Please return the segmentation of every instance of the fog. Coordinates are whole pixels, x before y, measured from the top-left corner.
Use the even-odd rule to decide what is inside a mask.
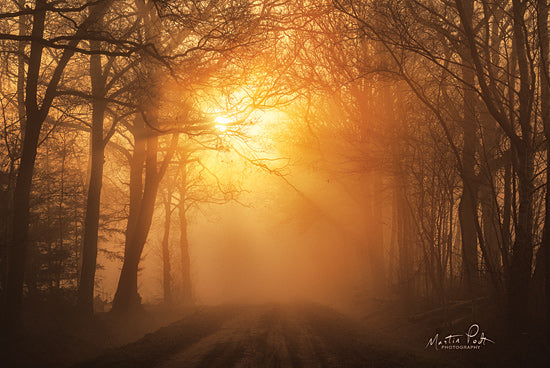
[[[348,174],[336,179],[331,171],[296,163],[296,159],[288,157],[284,178],[259,168],[248,168],[244,178],[239,178],[239,194],[236,200],[221,204],[199,203],[190,214],[188,235],[193,295],[197,304],[288,302],[317,302],[341,307],[350,306],[359,293],[363,294],[370,281],[368,265],[362,257],[367,246],[365,234],[367,218],[361,210],[360,201],[362,183],[360,177]],[[162,264],[160,245],[162,234],[162,214],[157,212],[144,254],[138,279],[141,295],[145,303],[158,303],[162,301]],[[116,287],[117,267],[112,263],[99,273],[106,299],[113,297]],[[177,228],[171,233],[172,267],[176,281],[181,270],[178,245],[179,234]],[[233,169],[239,165],[232,161]]]

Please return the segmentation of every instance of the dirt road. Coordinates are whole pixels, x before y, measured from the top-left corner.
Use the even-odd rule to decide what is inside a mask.
[[[170,368],[183,367],[187,368],[226,367],[355,367],[440,367],[448,364],[429,356],[396,348],[382,342],[378,337],[365,334],[358,324],[331,309],[315,305],[299,306],[266,305],[241,307],[215,307],[203,308],[175,323],[143,338],[136,342],[109,352],[95,360],[78,366],[81,367],[149,367]]]

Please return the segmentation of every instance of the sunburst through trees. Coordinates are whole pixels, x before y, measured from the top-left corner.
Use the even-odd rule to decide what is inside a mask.
[[[485,320],[502,342],[492,354],[464,361],[516,365],[529,350],[533,366],[544,362],[542,350],[550,332],[550,183],[548,173],[550,150],[549,1],[324,0],[316,1],[274,0],[16,0],[0,3],[0,271],[1,317],[10,350],[10,336],[42,338],[39,331],[29,332],[29,321],[62,320],[70,328],[101,320],[88,338],[110,347],[101,338],[111,326],[160,314],[166,321],[211,305],[222,305],[220,315],[210,309],[208,322],[224,320],[238,309],[252,332],[265,327],[301,352],[315,350],[315,343],[306,349],[302,341],[324,341],[325,361],[360,366],[369,357],[341,348],[325,331],[332,317],[318,308],[254,312],[245,304],[316,302],[359,316],[378,316],[370,327],[358,324],[367,334],[374,325],[393,326],[406,314],[407,322],[393,334],[416,340],[416,331],[464,328]],[[81,348],[67,364],[93,356],[92,351]],[[234,347],[210,358],[221,366]],[[288,330],[293,317],[311,328]],[[288,352],[264,354],[293,362]],[[191,319],[202,333],[214,326]],[[61,353],[52,355],[51,364],[62,362]],[[246,364],[262,366],[251,354]],[[136,326],[132,339],[146,332]],[[266,319],[274,326],[253,325]],[[29,360],[36,352],[27,346]]]

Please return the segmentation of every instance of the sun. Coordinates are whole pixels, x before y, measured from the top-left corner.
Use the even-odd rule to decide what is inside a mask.
[[[221,116],[219,116],[215,118],[215,122],[220,125],[226,125],[230,123],[232,121],[229,118]]]
[[[221,116],[219,116],[215,118],[215,123],[217,123],[215,126],[215,128],[219,130],[221,132],[225,132],[227,129],[227,124],[229,124],[231,122],[229,118]]]

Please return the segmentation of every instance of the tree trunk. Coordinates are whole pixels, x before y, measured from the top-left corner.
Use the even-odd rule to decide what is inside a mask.
[[[531,275],[531,271],[533,252],[533,237],[532,233],[533,221],[533,186],[532,182],[534,169],[533,166],[533,152],[518,152],[519,163],[517,172],[518,178],[519,210],[516,237],[512,250],[508,290],[508,302],[509,306],[508,310],[509,332],[512,336],[526,329],[529,304],[529,290]]]
[[[373,288],[378,295],[382,294],[386,289],[385,284],[386,279],[385,274],[384,245],[383,240],[383,215],[382,211],[383,201],[382,202],[383,194],[381,173],[374,173],[369,186],[370,191],[368,198],[370,210],[369,216],[371,225],[368,236],[368,252],[371,274],[371,280],[373,283]]]
[[[520,78],[519,103],[519,112],[518,121],[522,134],[521,141],[513,144],[513,152],[515,156],[518,182],[519,210],[515,241],[513,245],[508,290],[508,331],[510,338],[524,331],[528,326],[530,284],[533,253],[533,226],[534,220],[533,203],[534,187],[533,183],[534,171],[533,129],[531,119],[532,105],[531,92],[531,71],[527,53],[525,26],[525,3],[515,0],[512,7],[513,15],[513,26],[519,74]]]
[[[400,182],[401,185],[397,187],[398,195],[397,201],[398,211],[398,244],[399,262],[398,275],[400,292],[405,302],[409,302],[414,298],[414,293],[412,280],[413,274],[412,270],[413,266],[414,256],[413,248],[415,245],[413,239],[414,239],[412,221],[407,204],[405,190],[401,181]]]
[[[169,244],[171,221],[171,216],[172,212],[171,208],[172,202],[172,195],[171,191],[167,191],[167,196],[164,202],[165,217],[164,232],[162,242],[162,249],[163,271],[163,280],[164,302],[166,304],[172,304],[172,295],[171,274],[170,253]]]
[[[179,185],[180,197],[180,201],[178,207],[180,226],[180,244],[181,256],[182,278],[182,296],[184,305],[193,304],[193,298],[191,278],[188,236],[188,225],[186,215],[186,200],[187,194],[186,190],[187,186],[187,168],[185,162],[183,162],[181,170],[181,177]],[[182,160],[186,160],[183,157]]]
[[[143,119],[139,118],[136,121],[136,143],[131,168],[130,191],[130,210],[126,233],[124,261],[116,293],[113,302],[113,312],[121,314],[140,309],[141,305],[141,299],[138,292],[137,286],[138,268],[142,252],[148,236],[152,221],[159,184],[175,151],[179,135],[173,135],[172,139],[160,168],[158,168],[158,148],[159,138],[151,128],[142,129],[145,125]],[[139,144],[141,132],[145,132],[146,138],[146,150],[144,151],[143,143]],[[145,161],[145,179],[142,192],[141,189],[143,162]]]
[[[97,250],[100,208],[100,203],[104,161],[104,153],[103,128],[106,105],[105,100],[104,79],[102,75],[101,55],[95,54],[90,57],[90,72],[92,92],[92,110],[90,179],[88,189],[82,249],[82,265],[78,293],[78,308],[83,315],[93,316],[94,281],[97,262]],[[90,50],[100,50],[100,45],[99,41],[90,41]]]
[[[546,183],[545,206],[545,214],[542,245],[536,258],[542,257],[542,262],[536,262],[542,265],[544,283],[546,310],[546,336],[550,339],[550,175],[548,171],[550,168],[550,73],[549,67],[550,49],[550,40],[548,26],[549,5],[547,0],[539,0],[537,3],[537,21],[541,52],[540,82],[541,84],[541,113],[546,143]]]
[[[487,259],[485,259],[486,266],[486,270],[501,270],[501,262],[499,245],[501,244],[497,230],[498,226],[498,216],[493,192],[491,187],[492,183],[484,183],[480,190],[480,200],[482,211],[482,220],[483,236],[487,253]],[[500,275],[494,275],[498,277]]]
[[[464,285],[463,286],[467,295],[472,296],[478,285],[477,239],[476,233],[475,220],[477,203],[476,199],[477,195],[477,187],[475,184],[475,158],[477,142],[476,131],[476,114],[475,110],[476,98],[475,93],[471,86],[475,84],[475,74],[467,50],[465,50],[462,57],[464,65],[462,68],[463,78],[466,84],[463,88],[463,119],[462,123],[463,135],[462,168],[463,190],[459,206],[459,216],[462,244],[462,268]],[[467,0],[465,6],[467,14],[472,14],[473,10],[473,1]]]
[[[9,249],[8,258],[8,277],[6,297],[7,297],[7,314],[10,321],[16,324],[21,306],[22,292],[24,280],[24,274],[26,259],[28,227],[29,225],[29,207],[32,178],[38,143],[41,123],[43,120],[37,113],[28,116],[21,160],[14,196],[13,241]]]
[[[16,181],[14,196],[14,205],[12,239],[8,252],[8,274],[6,295],[7,311],[6,315],[8,327],[13,327],[18,324],[21,305],[26,257],[29,220],[29,207],[33,173],[40,133],[46,114],[38,109],[37,100],[37,94],[43,46],[40,42],[31,42],[31,48],[27,76],[25,107],[26,115],[25,129],[23,140],[19,170]],[[37,1],[31,34],[32,39],[41,39],[44,33],[45,19],[46,13],[44,9],[46,5],[44,1]]]
[[[134,216],[130,215],[128,221],[126,237],[124,261],[116,293],[113,302],[113,311],[123,313],[140,308],[141,303],[141,299],[138,293],[137,286],[137,278],[139,261],[151,226],[155,203],[159,182],[157,170],[158,137],[149,132],[150,136],[147,138],[145,181],[143,188],[143,193],[139,202],[139,209]]]

